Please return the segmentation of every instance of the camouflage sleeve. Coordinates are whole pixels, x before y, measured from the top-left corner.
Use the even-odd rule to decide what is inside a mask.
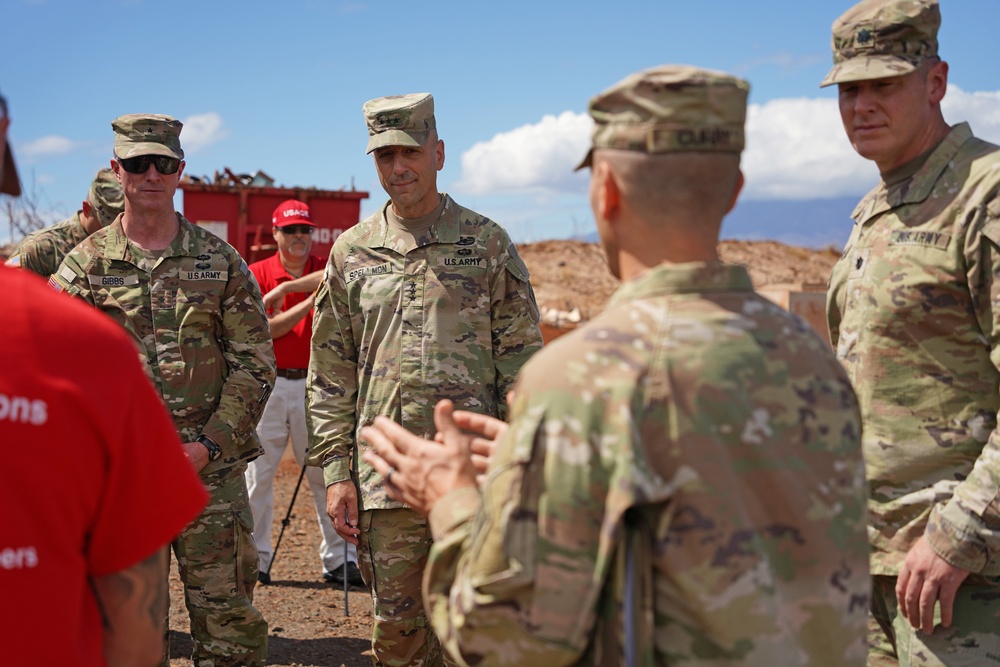
[[[936,553],[954,566],[974,572],[982,571],[1000,552],[1000,428],[994,427],[968,476],[957,485],[951,498],[933,506],[924,538]],[[990,360],[1000,373],[1000,198],[994,198],[986,208],[981,234],[974,227],[967,238],[966,250],[970,291],[973,295],[979,327],[990,345]]]
[[[49,278],[49,285],[54,289],[85,301],[91,305],[96,306],[94,296],[87,278],[88,269],[92,259],[84,250],[79,247],[69,253],[63,260],[59,267]]]
[[[323,467],[326,485],[349,479],[356,434],[358,381],[357,353],[352,332],[350,307],[345,283],[332,255],[316,295],[313,320],[313,329],[307,387],[307,407],[310,447],[309,464]]]
[[[475,489],[461,489],[441,498],[435,505],[429,518],[434,540],[424,577],[423,594],[432,626],[451,655],[461,655],[465,664],[575,664],[590,642],[602,580],[598,558],[607,485],[594,449],[588,443],[579,421],[545,417],[544,408],[530,408],[513,421],[494,458],[481,498]],[[573,475],[569,459],[589,471]],[[519,413],[524,397],[518,396],[516,403]]]
[[[233,448],[239,448],[246,442],[255,428],[273,387],[275,378],[275,362],[272,342],[259,288],[242,259],[230,265],[229,279],[222,297],[222,329],[219,336],[223,354],[228,367],[228,373],[215,411],[203,429],[203,433],[221,446],[226,459],[234,455]]]
[[[33,272],[47,279],[53,272],[51,262],[46,261],[47,258],[51,259],[55,254],[55,245],[51,239],[37,239],[29,237],[23,240],[16,250],[12,259],[16,265]]]
[[[508,411],[506,397],[523,365],[543,345],[539,325],[539,311],[530,282],[528,270],[512,242],[507,249],[507,259],[493,280],[491,299],[492,352],[495,367],[499,410],[499,418],[506,420]]]

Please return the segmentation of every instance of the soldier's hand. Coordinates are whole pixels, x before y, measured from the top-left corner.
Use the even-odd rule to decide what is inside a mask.
[[[454,422],[459,429],[472,435],[469,446],[473,465],[477,474],[477,483],[481,486],[485,478],[485,474],[491,460],[497,444],[506,432],[507,428],[507,423],[491,416],[460,410],[453,413]]]
[[[360,532],[358,524],[358,499],[357,490],[352,480],[345,480],[327,486],[327,502],[326,509],[336,531],[347,542],[357,545]]]
[[[912,627],[929,634],[933,631],[934,607],[939,600],[941,607],[941,625],[946,628],[951,626],[954,600],[960,585],[970,573],[966,570],[953,566],[936,554],[921,536],[908,553],[897,577],[896,593],[900,613],[909,621]]]
[[[426,516],[441,497],[455,489],[467,486],[476,486],[476,472],[471,459],[470,447],[472,436],[463,433],[454,422],[452,402],[443,399],[435,406],[435,424],[442,437],[441,443],[415,436],[391,420],[381,417],[376,418],[374,425],[363,428],[360,435],[372,446],[372,450],[365,452],[364,458],[386,481],[387,493],[394,499],[405,503],[418,512]]]
[[[196,472],[200,472],[209,462],[209,456],[208,451],[203,443],[197,442],[187,442],[182,445],[185,454],[194,468]]]

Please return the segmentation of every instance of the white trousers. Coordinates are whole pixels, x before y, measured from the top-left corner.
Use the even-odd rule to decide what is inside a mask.
[[[246,478],[250,504],[254,520],[253,539],[258,551],[260,571],[268,572],[273,555],[271,530],[274,511],[273,482],[281,458],[290,439],[295,459],[302,466],[308,444],[305,408],[306,379],[292,380],[278,376],[256,431],[265,453],[247,465]],[[322,469],[310,466],[306,471],[305,478],[312,493],[322,538],[319,553],[324,571],[336,570],[343,565],[345,556],[344,541],[336,532],[326,512],[326,492]],[[347,544],[347,560],[357,563],[355,545]],[[279,519],[283,519],[288,510],[285,506]]]

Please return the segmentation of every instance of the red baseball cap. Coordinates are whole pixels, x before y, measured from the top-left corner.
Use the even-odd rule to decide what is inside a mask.
[[[304,202],[297,200],[286,200],[277,207],[273,212],[272,221],[273,226],[280,228],[285,226],[303,224],[315,227],[315,223],[312,222],[309,206]]]

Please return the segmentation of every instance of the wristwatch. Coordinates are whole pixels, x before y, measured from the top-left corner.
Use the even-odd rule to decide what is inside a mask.
[[[203,434],[198,437],[197,441],[204,445],[208,452],[210,462],[214,462],[221,458],[222,454],[222,448],[210,438]]]

